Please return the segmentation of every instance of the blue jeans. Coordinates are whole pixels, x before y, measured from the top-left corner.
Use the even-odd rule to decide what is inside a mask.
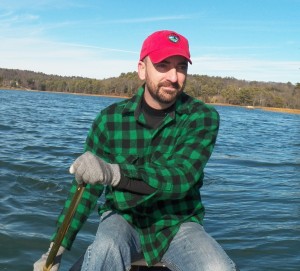
[[[81,271],[119,271],[130,270],[131,266],[131,261],[140,258],[142,254],[139,238],[137,231],[119,215],[112,212],[106,212],[101,217],[98,230],[94,242],[88,248],[85,254]],[[211,236],[207,234],[202,226],[196,223],[189,222],[181,225],[180,229],[172,241],[167,251],[164,255],[161,261],[172,271],[223,271],[236,270],[235,265],[220,246]]]

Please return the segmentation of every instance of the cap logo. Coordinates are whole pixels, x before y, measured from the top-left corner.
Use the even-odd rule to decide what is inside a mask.
[[[180,38],[175,34],[170,34],[169,37],[168,37],[171,42],[176,43],[178,42]]]

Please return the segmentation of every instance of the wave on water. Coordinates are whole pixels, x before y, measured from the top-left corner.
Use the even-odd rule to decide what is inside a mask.
[[[298,270],[300,261],[299,250],[300,245],[299,210],[300,203],[299,160],[300,147],[299,138],[299,116],[290,114],[273,114],[258,110],[217,106],[221,119],[220,131],[214,152],[205,169],[204,185],[201,189],[201,196],[206,209],[205,228],[222,246],[243,271],[262,270],[267,271]],[[0,176],[2,186],[0,192],[0,270],[19,271],[32,270],[32,265],[49,246],[49,239],[56,227],[56,220],[68,195],[73,176],[68,173],[69,165],[81,154],[87,133],[95,117],[101,109],[121,99],[62,94],[9,91],[0,91]],[[61,271],[66,271],[92,241],[97,227],[99,218],[96,209],[77,237],[71,252],[64,256]]]

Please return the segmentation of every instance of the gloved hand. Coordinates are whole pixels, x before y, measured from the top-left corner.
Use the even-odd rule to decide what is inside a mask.
[[[47,259],[51,249],[53,245],[53,242],[51,242],[48,251],[44,254],[43,254],[39,260],[34,263],[34,270],[32,271],[43,271],[44,265],[45,267],[46,261]],[[61,246],[60,245],[59,251],[58,249],[57,255],[55,259],[52,268],[49,270],[53,271],[57,271],[59,268],[60,263],[61,261],[62,255],[65,250],[65,248]]]
[[[111,164],[106,162],[92,153],[88,151],[83,154],[77,158],[70,168],[70,173],[75,175],[75,179],[80,185],[82,182],[90,184],[94,184],[99,183],[105,185],[117,186],[119,184],[121,176],[120,169],[118,164]]]

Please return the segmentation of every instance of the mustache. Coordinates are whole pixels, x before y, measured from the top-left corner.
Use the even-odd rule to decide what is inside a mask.
[[[181,87],[178,83],[179,82],[171,83],[173,82],[164,81],[166,82],[162,82],[158,84],[159,89],[161,87],[170,87],[178,89],[182,88]]]

